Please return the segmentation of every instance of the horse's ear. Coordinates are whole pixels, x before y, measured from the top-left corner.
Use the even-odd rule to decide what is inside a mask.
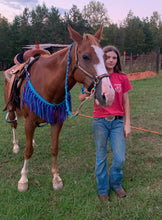
[[[70,35],[71,39],[72,39],[78,43],[80,43],[83,39],[83,37],[69,25],[68,24],[68,28]]]
[[[102,37],[103,27],[103,25],[101,25],[100,29],[96,32],[94,36],[100,41]]]

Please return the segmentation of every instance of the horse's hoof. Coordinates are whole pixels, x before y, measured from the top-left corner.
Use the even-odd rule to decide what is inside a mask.
[[[16,154],[19,152],[19,147],[16,143],[13,148],[13,153]]]
[[[53,188],[54,190],[58,190],[63,188],[63,183],[61,182],[59,183],[57,183],[53,184]]]
[[[55,182],[57,181],[53,180],[53,188],[54,190],[58,190],[63,188],[63,184],[62,180]]]
[[[20,192],[24,192],[28,190],[28,181],[26,182],[21,183],[19,180],[18,185],[18,191]]]

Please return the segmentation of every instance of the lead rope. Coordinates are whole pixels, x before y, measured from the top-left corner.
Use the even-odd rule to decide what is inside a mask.
[[[95,88],[94,87],[91,91],[91,92],[86,91],[84,92],[91,95],[88,96],[84,98],[86,99],[83,100],[74,114],[74,116],[77,116],[79,114],[80,110],[83,105],[87,100],[92,98],[94,96],[95,92]]]
[[[70,47],[68,52],[67,63],[66,77],[65,82],[65,96],[66,110],[67,114],[71,116],[72,117],[76,116],[72,114],[70,110],[70,108],[68,102],[68,75],[69,71],[70,59],[70,54],[72,47],[73,46],[75,42],[73,42]]]

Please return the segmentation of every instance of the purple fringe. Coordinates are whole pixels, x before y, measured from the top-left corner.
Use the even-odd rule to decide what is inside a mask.
[[[27,80],[24,87],[23,92],[22,103],[22,107],[23,109],[24,105],[25,102],[29,109],[41,118],[47,122],[51,124],[59,124],[63,122],[67,119],[68,115],[68,113],[66,110],[66,104],[65,100],[58,104],[52,104],[48,102],[39,95],[34,88],[31,83],[30,80]],[[68,93],[68,98],[67,98],[70,109],[71,112],[71,95],[69,91]],[[57,111],[57,121],[55,118],[55,114]]]

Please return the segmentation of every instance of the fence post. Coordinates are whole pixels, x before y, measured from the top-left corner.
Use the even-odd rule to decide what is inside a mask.
[[[160,55],[160,47],[157,47],[156,54],[156,73],[159,74],[159,69]]]

